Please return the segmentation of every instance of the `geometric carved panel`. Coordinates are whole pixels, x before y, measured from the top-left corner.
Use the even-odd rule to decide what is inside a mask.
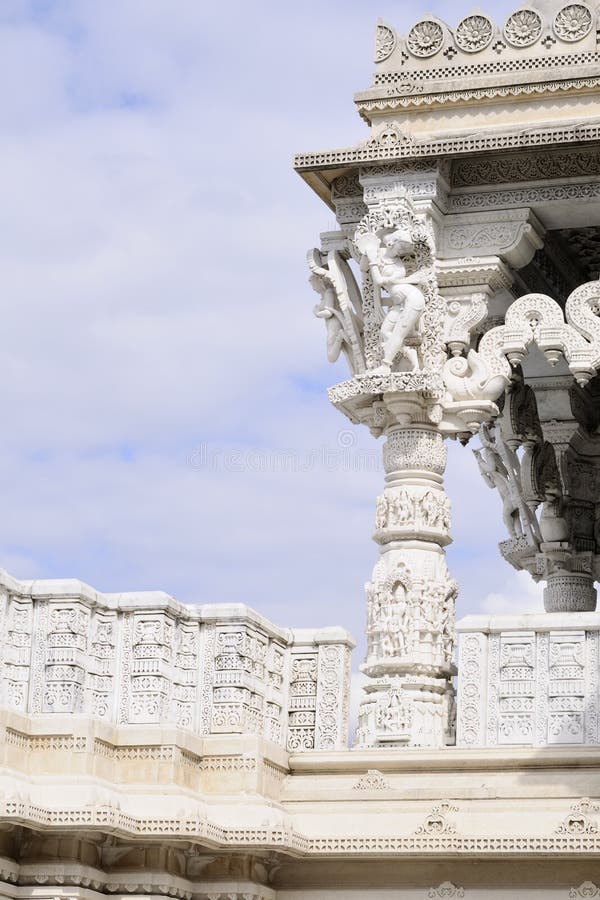
[[[598,713],[599,709],[600,625],[597,615],[584,613],[557,614],[506,617],[471,617],[458,624],[459,658],[457,714],[457,745],[464,746],[527,745],[531,746],[600,744]]]

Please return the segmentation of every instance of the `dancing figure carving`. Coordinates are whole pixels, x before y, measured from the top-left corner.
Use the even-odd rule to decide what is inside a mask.
[[[421,286],[426,282],[426,273],[421,268],[409,275],[403,259],[413,253],[416,246],[408,230],[400,228],[386,232],[381,240],[376,233],[357,234],[356,243],[363,256],[362,269],[370,272],[374,284],[378,289],[375,295],[376,303],[381,321],[380,342],[383,355],[382,364],[374,371],[382,373],[389,373],[396,358],[400,354],[405,358],[413,371],[419,366],[419,360],[416,348],[407,342],[412,338],[415,345],[419,342],[417,328],[425,307],[425,296]],[[382,308],[383,304],[391,306],[385,314]],[[388,294],[385,300],[381,295],[382,289]]]

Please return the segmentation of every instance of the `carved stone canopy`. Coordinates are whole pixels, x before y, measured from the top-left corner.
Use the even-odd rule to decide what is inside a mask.
[[[463,18],[454,29],[433,15],[426,15],[402,36],[389,23],[380,22],[376,28],[375,74],[372,86],[355,97],[359,113],[372,128],[371,138],[355,147],[299,155],[295,164],[319,192],[324,192],[323,173],[335,170],[342,175],[343,168],[398,159],[428,159],[485,155],[491,152],[587,144],[592,147],[600,135],[598,52],[596,41],[598,14],[594,6],[566,0],[534,0],[513,11],[504,21],[494,22],[487,14],[476,12]],[[319,178],[307,177],[320,170]]]

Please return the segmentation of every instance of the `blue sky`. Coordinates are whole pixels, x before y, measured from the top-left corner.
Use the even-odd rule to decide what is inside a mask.
[[[4,504],[0,527],[0,564],[18,578],[76,576],[102,590],[164,589],[185,602],[245,602],[283,626],[342,624],[360,639],[364,620],[363,588],[377,556],[370,538],[375,497],[382,485],[377,441],[350,426],[327,402],[325,387],[344,377],[343,367],[327,364],[322,324],[311,316],[315,298],[307,282],[305,252],[332,223],[332,215],[291,169],[293,152],[353,144],[367,135],[351,99],[371,79],[373,30],[378,15],[404,32],[428,10],[455,24],[471,7],[457,1],[448,17],[443,4],[229,2],[209,5],[198,0],[96,0],[22,2],[4,0],[0,8],[1,265],[3,302],[2,353],[3,440],[0,444]],[[470,450],[451,446],[448,480],[455,525],[449,565],[462,586],[459,611],[522,609],[537,601],[537,594],[500,559],[496,545],[503,536],[498,499],[481,481]],[[496,1],[492,12],[500,20],[513,6]]]

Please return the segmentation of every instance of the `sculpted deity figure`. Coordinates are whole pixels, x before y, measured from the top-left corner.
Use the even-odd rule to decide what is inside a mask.
[[[363,235],[359,245],[364,254],[364,264],[370,272],[375,285],[388,293],[388,299],[383,301],[391,307],[384,317],[381,325],[380,340],[383,353],[382,365],[375,372],[389,373],[395,358],[401,352],[414,370],[418,365],[418,356],[415,348],[406,345],[407,339],[416,335],[415,331],[425,307],[425,296],[420,285],[425,281],[426,275],[421,269],[409,275],[402,259],[414,251],[414,243],[409,231],[402,229],[396,229],[386,234],[381,241],[376,235]]]
[[[440,507],[441,511],[441,526],[444,530],[449,531],[451,527],[451,506],[449,498],[445,495],[442,499]]]
[[[367,612],[367,630],[371,652],[377,655],[383,653],[382,644],[382,640],[387,628],[386,621],[386,609],[384,599],[381,592],[380,586],[372,583],[367,583],[366,590],[368,603]]]
[[[385,528],[388,520],[389,504],[387,497],[383,494],[377,498],[376,511],[376,529],[381,530]]]
[[[379,707],[377,711],[377,726],[384,731],[389,732],[396,732],[401,731],[408,727],[410,720],[410,714],[398,691],[391,691],[389,697],[387,706]]]
[[[372,584],[367,584],[368,610],[368,631],[370,652],[385,658],[404,656],[407,652],[410,634],[410,616],[411,612],[410,599],[407,588],[401,580],[392,584],[388,583],[376,585]]]
[[[387,614],[385,631],[383,635],[381,644],[384,657],[394,657],[401,654],[403,650],[404,640],[399,620],[390,609]]]
[[[406,651],[407,638],[408,600],[406,590],[403,585],[399,583],[394,590],[394,607],[393,624],[391,630],[394,656],[403,655]]]
[[[421,500],[421,513],[423,525],[427,527],[435,527],[438,523],[440,512],[440,507],[439,502],[431,491],[427,491],[423,496]]]
[[[394,510],[396,521],[399,526],[403,526],[410,523],[413,513],[413,501],[406,490],[402,489],[398,494],[394,500]]]

